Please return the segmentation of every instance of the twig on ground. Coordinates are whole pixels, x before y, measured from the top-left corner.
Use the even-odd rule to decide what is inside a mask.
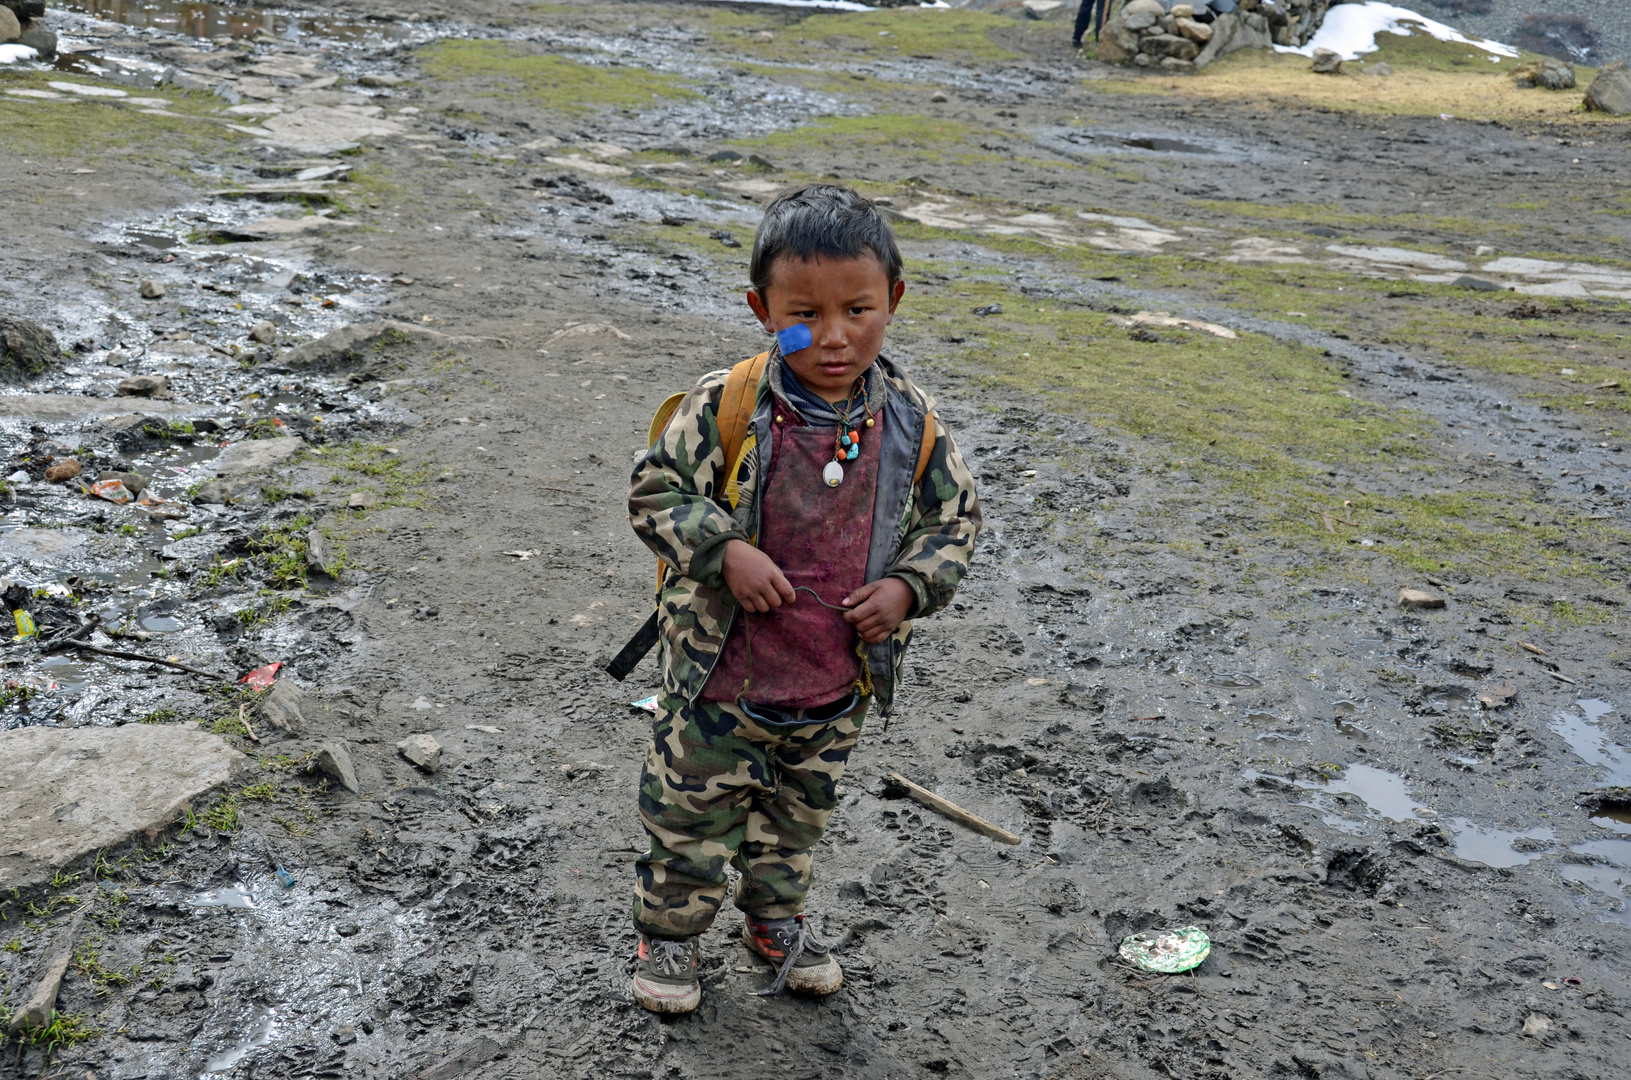
[[[1016,845],[1022,842],[1020,837],[960,807],[948,800],[916,784],[897,773],[892,773],[891,779],[902,786],[915,801],[984,835],[1002,842]]]

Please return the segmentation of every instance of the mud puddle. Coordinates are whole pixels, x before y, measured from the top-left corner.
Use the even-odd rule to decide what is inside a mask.
[[[1593,768],[1594,782],[1601,786],[1631,786],[1631,751],[1613,741],[1600,725],[1602,719],[1616,711],[1614,706],[1599,699],[1582,699],[1575,703],[1580,713],[1560,712],[1554,715],[1549,728],[1565,741],[1574,754]]]

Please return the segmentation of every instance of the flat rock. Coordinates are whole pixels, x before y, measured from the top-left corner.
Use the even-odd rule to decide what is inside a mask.
[[[73,729],[32,727],[0,733],[0,819],[7,823],[0,841],[0,889],[27,888],[49,881],[56,871],[97,850],[123,843],[140,834],[154,836],[181,817],[193,799],[227,783],[249,760],[218,737],[187,725],[132,724],[116,728],[89,727]]]
[[[291,112],[270,117],[262,123],[265,141],[271,145],[312,153],[331,153],[350,148],[366,140],[399,134],[404,130],[401,124],[378,115],[378,107],[354,107],[310,105]]]
[[[279,358],[278,364],[299,369],[330,369],[363,365],[394,345],[446,338],[440,334],[411,324],[383,320],[376,322],[351,324],[296,347]]]
[[[246,440],[232,444],[222,450],[213,463],[214,470],[219,475],[250,471],[274,466],[287,460],[306,445],[301,438],[292,436],[260,440]]]
[[[43,561],[55,560],[84,546],[92,534],[79,529],[48,529],[18,528],[0,533],[0,559],[6,560]]]
[[[434,773],[439,769],[442,752],[442,747],[432,735],[422,733],[408,738],[397,744],[399,750],[406,759],[428,772]]]
[[[1446,607],[1444,598],[1425,591],[1411,588],[1405,588],[1400,590],[1399,599],[1399,605],[1408,609],[1440,609]]]
[[[66,394],[20,394],[0,396],[0,417],[14,417],[49,423],[85,421],[105,417],[127,415],[135,403],[127,399],[86,397]],[[188,416],[216,410],[212,407],[195,403],[167,401],[153,401],[140,404],[146,414],[157,416]]]
[[[357,228],[358,224],[319,215],[305,215],[298,217],[265,217],[241,225],[219,226],[208,231],[211,238],[228,242],[274,241],[321,235],[331,231]]]

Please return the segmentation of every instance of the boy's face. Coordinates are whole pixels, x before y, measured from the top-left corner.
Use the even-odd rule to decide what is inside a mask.
[[[813,345],[783,358],[805,387],[832,403],[844,400],[851,392],[856,379],[880,354],[886,329],[906,287],[902,280],[891,286],[882,263],[873,256],[850,259],[780,259],[771,266],[770,280],[763,296],[750,288],[747,301],[764,328],[772,334],[800,322],[809,325]]]

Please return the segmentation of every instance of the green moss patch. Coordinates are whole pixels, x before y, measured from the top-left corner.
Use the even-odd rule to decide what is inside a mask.
[[[478,40],[446,40],[427,47],[420,54],[428,77],[446,80],[477,79],[497,81],[499,88],[482,87],[482,96],[517,96],[559,112],[579,112],[594,108],[637,107],[659,99],[693,97],[696,93],[677,78],[623,65],[596,66],[560,55],[540,52],[541,47],[527,42]]]
[[[0,94],[0,147],[25,148],[28,156],[55,157],[84,156],[132,146],[153,149],[168,147],[197,149],[206,143],[232,142],[246,137],[225,124],[232,118],[214,116],[224,104],[210,94],[167,91],[131,91],[132,97],[167,98],[165,111],[176,115],[157,115],[119,98],[69,98],[46,100]],[[27,89],[54,92],[46,85],[50,81],[69,81],[105,86],[92,80],[68,78],[60,73],[0,73],[0,90]]]

